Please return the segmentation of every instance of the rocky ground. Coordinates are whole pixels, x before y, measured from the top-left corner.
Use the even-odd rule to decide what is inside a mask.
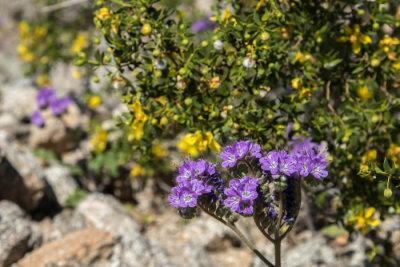
[[[87,155],[88,151],[85,142],[73,150],[65,147],[68,139],[73,137],[68,129],[79,127],[83,129],[88,128],[88,116],[81,112],[79,105],[73,105],[61,119],[54,120],[41,130],[29,124],[30,113],[36,109],[34,101],[37,91],[30,79],[23,77],[15,49],[18,40],[15,19],[21,11],[28,9],[24,0],[12,1],[0,0],[0,83],[0,266],[116,266],[169,266],[190,267],[231,266],[262,266],[262,264],[229,229],[203,214],[196,220],[184,221],[166,203],[166,194],[158,193],[150,180],[145,189],[134,194],[138,204],[129,206],[112,196],[96,192],[91,193],[74,208],[63,208],[66,199],[80,186],[80,182],[63,163],[74,164]],[[306,228],[306,213],[302,210],[296,229],[283,243],[283,266],[369,266],[365,248],[371,245],[361,236],[350,237],[346,234],[333,238],[328,238],[319,233],[314,233]],[[82,86],[70,75],[73,67],[60,64],[53,72],[54,87],[61,95],[74,94],[79,98],[83,92]],[[250,222],[245,221],[238,224],[268,258],[273,258],[273,247],[251,226]],[[45,162],[35,157],[33,152],[36,148],[49,148],[62,154],[62,161]],[[390,231],[395,242],[400,243],[399,217],[385,223],[383,236]],[[117,105],[109,113],[117,112]]]

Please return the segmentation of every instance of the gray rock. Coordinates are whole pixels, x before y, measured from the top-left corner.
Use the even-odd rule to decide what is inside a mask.
[[[134,219],[127,211],[120,202],[118,202],[113,196],[95,193],[90,195],[84,200],[79,204],[76,210],[84,217],[88,224],[102,230],[105,230],[111,233],[115,236],[122,236],[130,232],[136,232],[140,231],[140,226]]]
[[[67,168],[60,165],[54,165],[44,170],[45,178],[50,185],[57,199],[58,203],[63,204],[71,193],[73,193],[78,187],[77,183],[71,176],[69,171]]]
[[[166,254],[165,251],[157,242],[148,240],[138,232],[133,232],[131,231],[122,236],[120,243],[113,247],[113,253],[108,266],[140,267],[145,266],[150,267],[154,267],[163,266],[168,267],[179,266],[170,260]]]
[[[92,194],[82,201],[76,209],[77,213],[81,214],[89,225],[101,230],[104,230],[111,233],[116,238],[120,240],[113,248],[112,256],[109,262],[105,266],[113,266],[136,267],[146,266],[150,267],[155,266],[178,266],[169,259],[164,249],[154,240],[149,240],[140,233],[140,226],[126,210],[121,203],[111,196],[100,194]]]
[[[2,113],[9,114],[20,120],[24,118],[30,118],[31,113],[36,110],[37,110],[36,101],[37,90],[33,88],[29,88],[24,87],[22,88],[10,85],[6,85],[1,88],[1,94],[2,92],[1,99],[0,110]]]
[[[0,266],[4,266],[7,267],[21,259],[27,251],[39,246],[41,242],[41,234],[37,227],[25,218],[24,212],[15,204],[6,200],[0,201]]]
[[[335,251],[331,248],[324,237],[319,235],[317,235],[312,237],[310,236],[305,240],[295,247],[291,249],[286,249],[283,245],[282,252],[282,266],[299,267],[312,267],[317,266],[332,267],[336,267],[340,266],[337,262],[335,255]],[[252,267],[260,267],[265,266],[257,257],[251,264]],[[274,258],[268,258],[273,264]]]
[[[46,196],[46,184],[43,177],[43,173],[36,159],[31,152],[24,147],[20,146],[12,141],[4,131],[0,131],[0,199],[6,199],[14,202],[27,211],[32,211],[37,208],[40,202]]]

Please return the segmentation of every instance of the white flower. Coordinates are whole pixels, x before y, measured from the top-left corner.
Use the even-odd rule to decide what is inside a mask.
[[[223,44],[221,40],[215,40],[213,44],[214,48],[217,50],[222,50],[223,48]]]
[[[255,63],[254,59],[253,59],[250,57],[245,57],[243,61],[243,66],[247,68],[251,68],[254,67]]]
[[[163,58],[159,59],[157,59],[155,63],[155,67],[159,70],[164,70],[167,66],[167,61]]]

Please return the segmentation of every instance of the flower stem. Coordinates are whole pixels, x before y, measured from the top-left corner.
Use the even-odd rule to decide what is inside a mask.
[[[262,260],[267,266],[271,267],[275,267],[272,263],[263,256],[255,247],[244,235],[234,224],[216,216],[212,213],[210,212],[200,204],[198,202],[198,205],[203,211],[209,215],[222,223],[227,226],[236,233],[241,240]]]

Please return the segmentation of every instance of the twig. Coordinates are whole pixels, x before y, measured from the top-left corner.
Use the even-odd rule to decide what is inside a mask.
[[[263,256],[255,247],[243,234],[236,226],[228,221],[226,221],[223,219],[219,218],[212,213],[211,213],[200,204],[197,205],[205,212],[212,217],[216,219],[222,223],[227,226],[236,233],[243,242],[260,258],[267,266],[271,267],[275,267],[272,263]]]
[[[55,11],[61,9],[84,3],[89,1],[91,0],[67,0],[69,1],[64,1],[59,3],[47,6],[45,6],[39,9],[39,12],[42,13],[47,13]]]

